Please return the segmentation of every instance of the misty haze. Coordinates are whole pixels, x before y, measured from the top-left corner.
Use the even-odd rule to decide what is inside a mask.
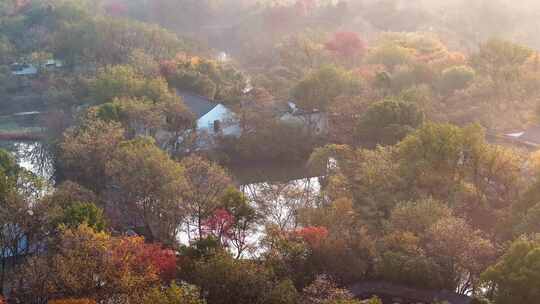
[[[0,304],[540,304],[540,1],[528,0],[0,0]]]

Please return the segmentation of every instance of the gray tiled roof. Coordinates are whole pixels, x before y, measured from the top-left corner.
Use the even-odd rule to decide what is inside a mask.
[[[469,304],[472,300],[469,296],[460,295],[450,291],[445,291],[427,290],[414,288],[388,282],[378,281],[365,281],[352,285],[349,289],[354,296],[360,298],[369,297],[376,295],[380,297],[399,298],[404,300],[404,303],[432,303],[436,301],[445,301],[450,304]]]
[[[177,94],[181,97],[186,105],[195,115],[197,119],[202,117],[218,105],[216,103],[205,97],[197,95],[183,91],[177,90]]]

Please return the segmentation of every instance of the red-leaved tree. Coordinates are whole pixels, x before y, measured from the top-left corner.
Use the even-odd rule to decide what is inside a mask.
[[[106,5],[106,9],[105,7],[107,13],[113,16],[120,16],[125,15],[127,14],[129,9],[128,8],[126,4],[122,2],[120,2],[114,1],[116,2],[112,2]]]
[[[150,280],[157,278],[167,282],[175,278],[176,272],[176,256],[172,250],[165,249],[159,244],[151,244],[145,243],[143,238],[139,237],[129,237],[119,239],[117,244],[113,249],[112,259],[118,269],[125,268],[125,270],[136,274],[142,274]]]
[[[169,249],[165,249],[159,244],[153,243],[155,244],[145,244],[142,249],[139,258],[143,261],[149,261],[157,271],[162,281],[169,282],[173,280],[176,276],[177,268],[176,269],[177,262],[176,255],[174,251]]]
[[[235,221],[234,216],[227,210],[222,208],[218,208],[203,224],[203,228],[204,234],[208,237],[213,237],[217,239],[222,245],[227,246],[230,239],[232,235],[232,229],[234,225]]]
[[[328,229],[325,227],[319,227],[309,226],[311,227],[306,227],[296,230],[294,233],[295,236],[301,239],[305,242],[312,248],[319,248],[324,240],[328,237]]]
[[[353,32],[336,32],[333,36],[331,40],[325,43],[325,48],[329,51],[333,53],[340,58],[346,60],[350,62],[355,60],[365,54],[367,47],[366,42],[360,38],[358,34]]]

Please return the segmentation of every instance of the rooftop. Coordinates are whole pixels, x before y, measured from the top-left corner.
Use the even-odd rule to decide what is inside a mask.
[[[349,289],[354,296],[358,298],[369,298],[376,295],[384,299],[390,299],[390,304],[396,301],[393,299],[400,299],[399,303],[432,303],[436,301],[445,301],[450,304],[469,304],[472,300],[469,296],[460,295],[454,292],[442,290],[443,291],[421,289],[404,286],[387,282],[368,281],[355,284],[349,288]]]
[[[199,119],[208,113],[218,105],[211,100],[205,97],[197,95],[183,91],[177,90],[177,95],[181,97],[186,105],[195,115],[197,119]]]

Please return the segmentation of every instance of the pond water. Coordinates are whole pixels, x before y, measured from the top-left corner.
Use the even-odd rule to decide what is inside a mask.
[[[0,149],[4,149],[12,153],[17,160],[18,164],[22,167],[47,180],[52,178],[54,171],[52,160],[41,143],[37,141],[0,141]]]
[[[269,225],[274,225],[282,229],[295,229],[297,222],[297,211],[301,209],[318,203],[321,185],[318,176],[322,175],[309,170],[305,162],[295,163],[273,163],[229,166],[228,170],[254,207],[264,213],[264,217],[254,230],[246,241],[251,249],[258,248],[257,244],[264,235],[264,226]],[[47,180],[51,180],[54,172],[53,163],[42,144],[34,141],[0,141],[0,148],[12,152],[20,166]],[[189,244],[189,235],[184,228],[178,237],[179,241],[184,244]],[[255,250],[248,250],[245,254],[253,256],[260,253]]]

